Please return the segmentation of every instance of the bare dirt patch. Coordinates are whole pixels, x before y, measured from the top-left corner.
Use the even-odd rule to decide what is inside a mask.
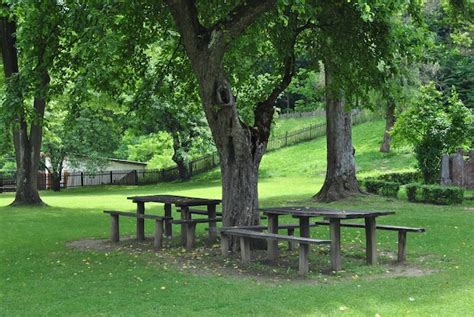
[[[373,280],[386,278],[409,277],[418,277],[428,275],[437,271],[429,268],[416,266],[410,262],[406,264],[400,264],[395,261],[396,256],[393,252],[381,251],[379,259],[380,265],[370,266],[365,265],[365,257],[362,249],[358,253],[348,252],[343,254],[346,270],[336,273],[329,270],[329,253],[327,248],[312,248],[310,260],[310,272],[305,278],[298,276],[298,251],[287,251],[283,245],[279,259],[275,261],[266,260],[266,251],[254,251],[251,265],[241,265],[238,255],[230,254],[228,258],[221,255],[219,244],[209,244],[197,240],[197,248],[191,252],[187,252],[179,245],[178,241],[167,241],[161,251],[157,252],[153,249],[153,244],[151,238],[143,242],[138,242],[132,237],[122,238],[121,243],[113,243],[104,239],[85,239],[71,242],[66,246],[83,251],[119,252],[150,257],[154,261],[165,268],[196,275],[221,276],[237,278],[249,278],[259,283],[268,283],[276,285],[287,282],[308,283],[312,284],[344,282],[358,280]]]

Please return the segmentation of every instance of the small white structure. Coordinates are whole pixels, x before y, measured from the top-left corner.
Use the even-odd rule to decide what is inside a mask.
[[[92,172],[86,172],[84,167],[72,167],[68,160],[66,159],[63,164],[61,187],[66,188],[88,186],[110,184],[136,184],[139,177],[143,177],[147,164],[142,162],[118,159],[108,159],[108,163],[100,171]],[[47,169],[44,174],[45,182],[45,189],[48,189],[52,187],[52,181]],[[51,165],[50,161],[47,157],[45,161],[46,166],[50,167]]]

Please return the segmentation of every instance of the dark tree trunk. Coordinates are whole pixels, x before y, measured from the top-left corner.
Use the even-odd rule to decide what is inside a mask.
[[[390,131],[394,125],[395,123],[395,114],[394,116],[395,108],[395,103],[392,98],[389,98],[387,102],[386,117],[386,125],[383,138],[383,141],[380,148],[380,152],[382,152],[386,153],[390,152],[391,138]]]
[[[60,173],[56,173],[56,172],[51,174],[52,182],[52,190],[55,192],[59,192],[61,189],[61,181],[62,177],[61,176],[61,171]]]
[[[16,121],[13,127],[13,137],[16,156],[17,173],[16,174],[16,196],[13,205],[32,204],[30,205],[42,204],[38,191],[37,185],[38,169],[40,153],[42,125],[42,120],[44,113],[44,99],[37,100],[36,97],[34,101],[35,110],[39,111],[37,114],[36,122],[31,125],[31,139],[28,134],[28,126],[24,114],[21,110],[17,114]],[[7,17],[1,17],[1,40],[2,54],[5,76],[9,81],[7,87],[11,93],[16,94],[17,109],[22,109],[23,99],[19,91],[19,87],[11,87],[18,82],[19,71],[17,55],[15,34],[16,30],[16,25],[14,21],[9,21]],[[37,134],[39,129],[40,134]]]
[[[325,181],[320,191],[314,196],[318,201],[325,202],[337,201],[362,192],[357,181],[354,155],[355,151],[352,144],[352,128],[351,113],[344,110],[343,97],[331,87],[331,83],[332,79],[330,71],[330,67],[326,66],[325,79],[327,89],[326,96],[326,112],[327,164],[327,169]]]
[[[237,6],[227,17],[210,28],[204,27],[199,21],[197,9],[194,2],[185,0],[167,0],[172,15],[199,83],[199,92],[208,123],[221,159],[223,214],[224,226],[245,225],[259,224],[257,182],[258,184],[258,170],[261,159],[266,149],[276,99],[288,85],[294,72],[294,52],[288,53],[288,57],[285,61],[285,73],[282,81],[265,101],[257,105],[255,112],[255,123],[253,127],[249,127],[239,119],[235,99],[223,68],[224,54],[234,40],[251,24],[262,14],[277,5],[275,0],[246,1]]]

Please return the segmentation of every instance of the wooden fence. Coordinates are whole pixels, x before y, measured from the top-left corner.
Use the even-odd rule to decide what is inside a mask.
[[[161,182],[175,181],[179,179],[179,173],[177,167],[172,167],[164,169],[126,170],[98,172],[94,173],[88,172],[64,173],[61,187],[66,188],[72,188],[99,185],[136,185],[155,184]],[[271,137],[267,146],[267,151],[271,151],[321,137],[326,134],[326,123],[308,126],[299,130],[288,132],[283,135]],[[219,154],[216,152],[189,162],[189,175],[193,176],[210,170],[220,165]],[[12,173],[0,174],[0,192],[11,191],[15,191],[15,176],[13,171]],[[353,114],[353,125],[357,125],[377,118],[375,114],[364,112],[357,112]],[[51,188],[51,182],[46,173],[39,172],[38,179],[38,187],[41,189],[47,189]]]

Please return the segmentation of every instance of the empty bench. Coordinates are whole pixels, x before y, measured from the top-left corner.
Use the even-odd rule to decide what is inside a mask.
[[[268,230],[268,226],[264,225],[255,225],[251,226],[246,226],[224,227],[219,230],[240,229],[252,230],[261,232],[262,231]],[[289,236],[294,236],[294,231],[299,228],[299,224],[282,224],[278,225],[278,230],[287,230],[288,237]],[[288,241],[288,250],[292,250],[296,248],[297,242],[292,241]],[[315,227],[318,225],[316,224],[310,224],[309,227]]]
[[[408,232],[415,233],[422,233],[426,231],[424,228],[415,228],[402,226],[384,225],[376,225],[376,229],[380,230],[393,231],[398,231],[398,249],[397,262],[404,262],[406,259],[406,236]],[[361,228],[365,228],[365,224],[351,223],[345,223],[341,222],[340,226],[343,227]],[[329,221],[319,221],[314,223],[317,225],[329,225]]]
[[[154,242],[154,246],[157,250],[161,249],[162,245],[163,231],[163,222],[167,220],[171,220],[173,218],[146,214],[138,214],[134,212],[112,211],[103,211],[107,214],[110,214],[111,218],[111,227],[110,240],[113,242],[120,242],[119,229],[119,217],[129,217],[139,219],[150,219],[155,220]]]
[[[330,244],[330,240],[321,240],[303,237],[299,237],[269,233],[264,233],[250,229],[232,229],[220,229],[221,237],[221,249],[223,256],[227,255],[229,248],[229,237],[232,236],[239,237],[241,253],[241,260],[243,264],[250,262],[251,258],[251,252],[250,241],[253,239],[276,240],[288,241],[295,242],[300,244],[299,253],[299,274],[304,276],[308,271],[308,262],[309,244]],[[273,258],[273,254],[269,254],[269,258]]]

